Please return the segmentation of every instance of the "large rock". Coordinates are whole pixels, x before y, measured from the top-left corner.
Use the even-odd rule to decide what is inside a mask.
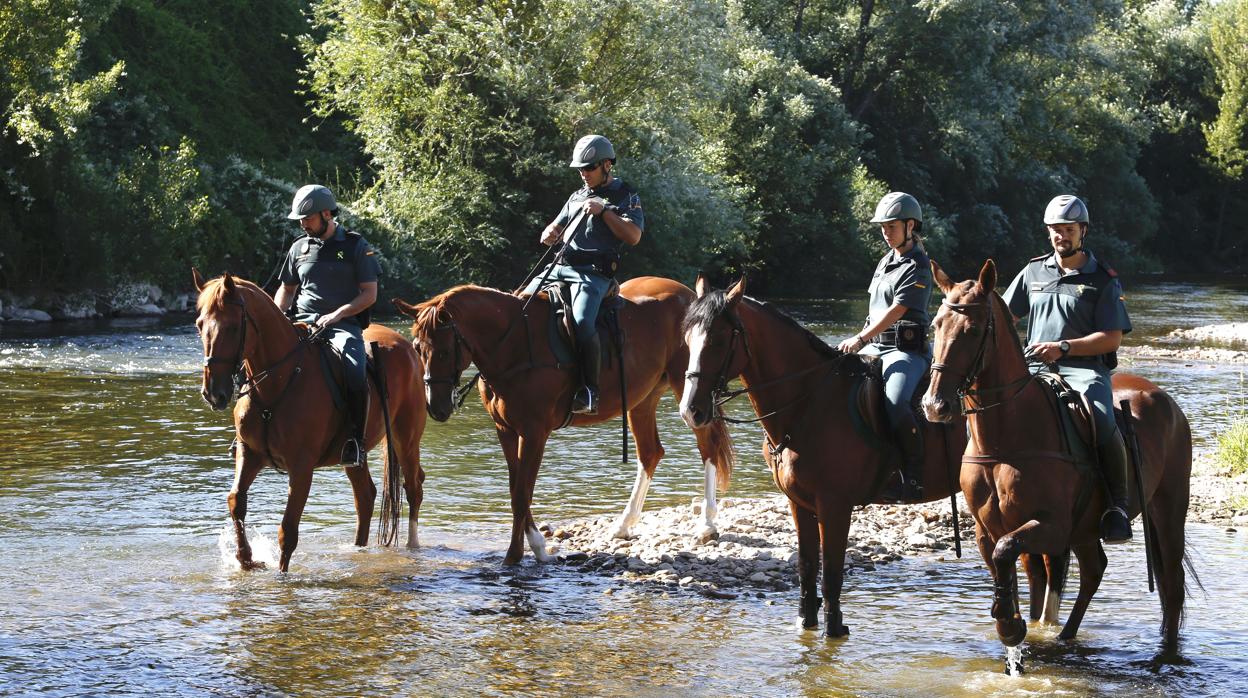
[[[5,314],[8,320],[14,322],[49,322],[53,320],[52,316],[48,313],[41,310],[25,308],[12,308]]]
[[[135,317],[158,316],[165,314],[166,311],[153,303],[147,303],[136,305],[121,309],[117,314],[121,317]]]

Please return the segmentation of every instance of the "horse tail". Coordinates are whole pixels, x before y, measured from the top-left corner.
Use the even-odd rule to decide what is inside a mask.
[[[1184,577],[1182,599],[1185,600],[1192,597],[1192,583],[1203,594],[1207,596],[1207,592],[1193,562],[1190,544],[1184,541],[1181,563],[1186,573]],[[1152,564],[1155,578],[1163,579],[1164,567],[1158,541],[1158,534],[1155,524],[1150,521],[1150,536],[1152,551]],[[1165,612],[1167,608],[1167,600],[1164,593],[1158,594],[1163,610],[1163,624],[1161,630],[1164,635],[1166,629],[1164,623]],[[1185,623],[1184,606],[1180,604],[1178,624],[1181,628]]]
[[[385,448],[383,452],[383,484],[381,502],[380,525],[378,536],[381,545],[388,547],[394,544],[399,530],[399,521],[402,505],[401,495],[402,491],[401,474],[402,468],[391,445],[391,437],[387,436],[385,440]]]
[[[721,419],[715,419],[705,428],[709,437],[709,445],[711,453],[711,460],[715,463],[717,476],[717,490],[721,492],[726,491],[731,481],[732,474],[735,464],[735,452],[729,431],[725,422]]]

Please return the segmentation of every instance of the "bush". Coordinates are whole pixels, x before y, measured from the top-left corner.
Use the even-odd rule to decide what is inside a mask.
[[[1232,476],[1237,476],[1248,473],[1248,413],[1241,412],[1226,431],[1219,433],[1217,437],[1218,445],[1215,454],[1215,459],[1220,468]]]

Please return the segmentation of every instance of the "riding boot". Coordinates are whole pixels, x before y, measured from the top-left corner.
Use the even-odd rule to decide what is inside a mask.
[[[1098,447],[1101,468],[1109,491],[1111,505],[1104,513],[1101,520],[1101,535],[1104,543],[1120,543],[1132,540],[1132,529],[1127,513],[1128,502],[1127,455],[1122,435],[1116,432],[1109,442]]]
[[[573,412],[578,414],[597,415],[599,398],[598,389],[599,377],[601,369],[601,342],[599,333],[595,333],[592,337],[579,343],[579,356],[582,374],[583,385],[573,398]]]
[[[901,476],[901,485],[897,486],[897,481],[890,478],[891,485],[883,495],[884,500],[898,502],[913,502],[922,500],[923,496],[922,474],[925,457],[924,444],[922,433],[912,412],[906,411],[907,417],[893,431],[893,437],[901,452],[902,459]]]
[[[364,466],[366,462],[365,438],[364,434],[367,417],[369,392],[366,386],[363,390],[354,391],[348,390],[346,396],[347,410],[352,429],[351,435],[344,444],[341,456],[341,463],[349,467],[355,467]]]

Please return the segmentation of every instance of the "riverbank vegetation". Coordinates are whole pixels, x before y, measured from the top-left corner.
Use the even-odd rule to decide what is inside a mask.
[[[1039,214],[1053,194],[1075,191],[1088,199],[1094,217],[1089,246],[1124,271],[1242,272],[1248,262],[1248,59],[1248,0],[1080,0],[1060,4],[993,0],[623,0],[605,5],[584,0],[297,0],[193,2],[189,0],[12,0],[0,8],[0,290],[68,292],[139,280],[182,289],[192,263],[213,274],[228,270],[264,281],[296,231],[283,217],[294,187],[310,181],[327,183],[347,205],[346,219],[382,249],[388,292],[418,294],[469,281],[511,288],[538,258],[537,234],[579,182],[565,164],[571,145],[582,133],[603,132],[616,143],[621,174],[640,191],[647,215],[646,237],[625,259],[624,274],[654,273],[687,280],[700,268],[722,277],[749,271],[752,287],[767,295],[820,295],[863,286],[881,246],[867,219],[876,200],[889,189],[910,191],[924,204],[928,250],[955,274],[968,274],[989,255],[1009,270],[1045,248]]]

